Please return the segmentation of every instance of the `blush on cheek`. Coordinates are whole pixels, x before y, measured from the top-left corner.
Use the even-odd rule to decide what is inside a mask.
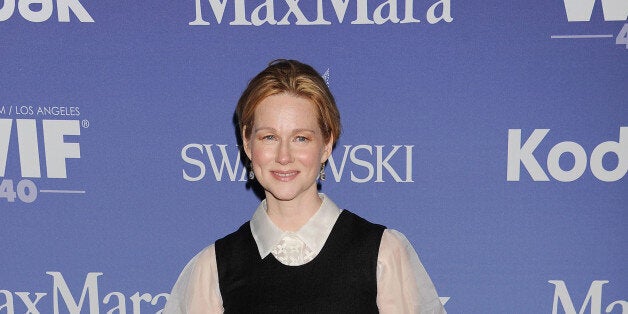
[[[274,160],[274,154],[270,149],[263,147],[262,147],[255,145],[251,145],[250,148],[250,158],[254,165],[260,166],[268,163],[269,162]]]

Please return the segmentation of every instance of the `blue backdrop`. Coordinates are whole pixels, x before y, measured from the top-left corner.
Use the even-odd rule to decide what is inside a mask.
[[[247,186],[238,154],[233,118],[236,101],[249,80],[275,58],[299,59],[324,72],[342,115],[344,132],[333,154],[322,189],[340,206],[404,233],[415,246],[449,313],[628,313],[628,191],[625,177],[628,165],[628,1],[560,0],[549,1],[372,0],[216,0],[103,2],[88,0],[4,0],[0,5],[0,313],[154,313],[160,311],[182,267],[197,252],[249,219],[259,200]]]

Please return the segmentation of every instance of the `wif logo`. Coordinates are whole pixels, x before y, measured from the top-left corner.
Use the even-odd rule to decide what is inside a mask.
[[[0,200],[4,198],[9,202],[14,202],[16,198],[25,203],[30,203],[36,200],[38,192],[49,193],[84,193],[84,191],[52,190],[39,190],[33,181],[25,178],[43,178],[68,179],[67,159],[76,158],[81,158],[79,142],[66,141],[67,136],[80,136],[81,126],[85,128],[89,125],[87,120],[43,120],[39,123],[34,119],[0,119]],[[19,161],[19,175],[22,179],[14,183],[13,178],[18,175],[16,169],[8,168],[9,161],[15,162]],[[45,177],[42,173],[42,162],[39,155],[44,156],[45,164]],[[40,154],[40,139],[43,143],[43,154]],[[38,131],[44,136],[39,138]],[[14,143],[12,139],[18,140]]]
[[[42,120],[47,176],[49,178],[67,178],[66,158],[80,158],[80,150],[79,143],[68,143],[64,142],[64,135],[80,135],[80,125],[78,120]],[[16,123],[21,172],[21,177],[34,178],[41,178],[41,171],[39,155],[37,128],[36,120],[32,119],[17,119]],[[5,176],[8,153],[13,121],[12,119],[0,119],[0,178]]]
[[[566,16],[568,22],[590,22],[596,2],[601,2],[604,17],[604,21],[609,22],[624,21],[628,20],[628,1],[624,0],[563,0]],[[553,39],[591,39],[616,38],[615,43],[619,45],[625,45],[628,50],[628,24],[624,24],[622,28],[616,36],[612,34],[581,34],[555,35],[549,36]]]
[[[563,0],[565,8],[567,19],[570,22],[587,22],[591,20],[591,18],[594,6],[597,0]],[[601,0],[604,18],[605,21],[626,21],[628,18],[628,1],[624,0]]]

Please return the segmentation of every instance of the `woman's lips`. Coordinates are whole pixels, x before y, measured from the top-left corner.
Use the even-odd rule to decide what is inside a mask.
[[[281,181],[290,181],[295,178],[298,174],[300,172],[296,171],[271,171],[272,175],[278,180]]]

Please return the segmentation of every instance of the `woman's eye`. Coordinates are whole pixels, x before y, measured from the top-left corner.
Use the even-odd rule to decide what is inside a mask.
[[[310,140],[307,137],[303,136],[297,136],[295,139],[295,141],[300,142],[306,142]]]
[[[266,140],[271,141],[275,139],[275,136],[273,135],[266,135],[262,137],[262,140]]]

